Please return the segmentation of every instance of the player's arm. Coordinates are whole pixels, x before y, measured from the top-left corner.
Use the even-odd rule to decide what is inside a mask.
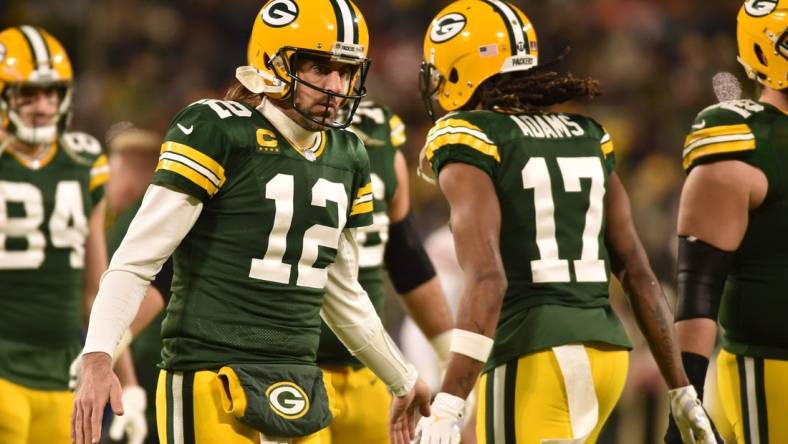
[[[500,205],[491,179],[485,172],[471,165],[456,162],[447,164],[440,170],[439,184],[451,207],[451,223],[458,260],[464,272],[464,286],[458,311],[456,326],[451,345],[452,355],[442,386],[441,391],[464,400],[472,390],[483,365],[490,353],[507,283],[500,254],[499,242],[501,218]]]
[[[75,408],[72,417],[72,440],[79,443],[97,441],[101,431],[101,419],[104,406],[109,398],[115,414],[122,414],[120,385],[111,368],[111,356],[136,314],[150,282],[196,221],[202,209],[203,203],[192,196],[157,185],[151,185],[146,193],[139,211],[130,225],[127,233],[103,276],[92,312],[82,362],[82,380],[75,401]]]
[[[717,331],[716,319],[722,292],[734,252],[742,241],[748,224],[749,212],[760,205],[765,197],[768,185],[765,175],[758,169],[741,161],[729,160],[700,165],[691,170],[682,189],[678,216],[679,254],[678,298],[676,312],[676,327],[682,358],[691,380],[698,393],[702,394],[708,360],[713,352]]]
[[[325,289],[326,293],[321,311],[321,317],[354,356],[375,373],[396,396],[392,404],[392,411],[390,431],[392,442],[406,444],[413,438],[413,430],[415,423],[415,408],[420,408],[422,414],[429,415],[429,390],[424,382],[420,380],[414,367],[407,362],[384,328],[368,296],[358,282],[358,247],[354,229],[344,229],[340,237],[335,262],[327,267],[328,277]]]
[[[398,186],[389,203],[388,214],[391,223],[389,230],[389,241],[386,246],[384,258],[392,283],[397,291],[402,296],[401,301],[406,311],[430,342],[444,369],[448,360],[451,334],[453,323],[448,305],[433,266],[423,246],[423,242],[415,228],[410,207],[407,165],[403,154],[397,150],[394,159],[394,165]]]
[[[609,246],[613,270],[628,294],[635,317],[641,330],[648,342],[652,353],[669,388],[669,395],[672,415],[675,420],[677,435],[685,442],[709,444],[716,442],[712,430],[711,423],[702,407],[697,394],[690,384],[680,360],[671,322],[671,313],[659,284],[651,269],[649,262],[632,222],[629,200],[625,190],[614,171],[609,175],[606,205],[607,222],[606,231],[606,241]]]
[[[106,242],[104,233],[104,229],[106,208],[106,198],[102,198],[92,209],[89,220],[88,228],[89,232],[86,240],[85,253],[85,259],[83,281],[83,311],[84,323],[86,326],[95,297],[98,291],[101,274],[106,270],[107,264],[107,259]]]
[[[652,270],[644,249],[636,232],[632,219],[629,198],[617,174],[613,172],[608,177],[608,186],[605,204],[607,217],[606,234],[606,242],[609,247],[613,271],[625,289],[629,297],[636,320],[648,343],[662,374],[670,388],[684,387],[689,383],[682,367],[671,321],[672,315],[661,288]]]

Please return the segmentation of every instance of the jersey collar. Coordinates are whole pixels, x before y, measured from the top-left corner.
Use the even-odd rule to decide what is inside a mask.
[[[300,126],[267,100],[263,99],[262,103],[256,108],[276,129],[281,135],[303,155],[304,151],[309,150],[320,144],[320,141],[325,138],[322,132],[318,132],[310,131]]]

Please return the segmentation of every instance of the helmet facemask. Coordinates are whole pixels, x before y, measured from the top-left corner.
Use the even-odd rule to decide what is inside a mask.
[[[421,65],[419,77],[419,88],[422,101],[427,112],[433,123],[436,121],[434,106],[434,102],[437,98],[437,95],[440,88],[445,79],[433,64],[423,61]]]
[[[268,67],[280,81],[285,83],[286,95],[282,98],[291,107],[303,117],[309,121],[325,128],[340,129],[348,127],[352,122],[353,116],[361,101],[367,94],[365,83],[370,63],[368,58],[347,57],[326,52],[306,50],[292,47],[282,47],[275,56],[268,61]],[[350,70],[345,91],[340,93],[323,88],[299,76],[297,67],[305,60],[312,61],[317,64],[346,64]],[[297,100],[297,90],[302,87],[311,89],[325,95],[325,107],[336,106],[336,113],[333,120],[329,120],[328,112],[321,118],[317,118],[301,107]],[[339,104],[333,103],[333,99],[340,99]]]
[[[67,126],[70,117],[72,89],[71,82],[59,82],[39,84],[26,82],[6,86],[0,94],[0,113],[6,116],[8,120],[7,131],[21,142],[31,145],[40,145],[54,142]],[[34,91],[40,89],[51,89],[56,89],[59,103],[56,112],[52,117],[51,122],[47,125],[36,126],[25,123],[17,108],[11,105],[15,96],[28,96],[35,95]]]

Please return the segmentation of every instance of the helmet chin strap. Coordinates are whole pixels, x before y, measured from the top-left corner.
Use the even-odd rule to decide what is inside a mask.
[[[8,116],[13,125],[12,133],[16,138],[25,143],[31,145],[37,145],[46,144],[54,142],[57,136],[57,125],[53,124],[45,126],[39,126],[33,127],[25,125],[22,120],[15,111],[9,111]]]

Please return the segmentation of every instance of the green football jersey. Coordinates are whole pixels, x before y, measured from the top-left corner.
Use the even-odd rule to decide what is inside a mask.
[[[384,306],[383,259],[388,236],[389,219],[387,213],[389,200],[393,197],[397,187],[397,181],[394,165],[394,158],[398,147],[405,143],[405,128],[402,120],[387,108],[371,102],[362,102],[354,116],[350,130],[361,138],[367,150],[370,163],[374,208],[373,221],[372,225],[358,229],[357,239],[359,244],[359,282],[369,296],[378,314],[382,314]],[[354,358],[329,328],[323,323],[318,356],[318,364],[362,366],[359,360]]]
[[[164,369],[176,371],[218,368],[228,363],[311,363],[315,361],[320,332],[320,311],[327,276],[326,267],[334,261],[341,230],[371,224],[373,204],[366,150],[355,135],[347,131],[321,131],[314,145],[302,154],[258,111],[247,105],[228,101],[202,100],[185,108],[175,117],[167,133],[153,183],[186,192],[205,203],[196,222],[174,252],[174,272],[171,297],[162,329]]]
[[[89,219],[93,208],[103,196],[103,185],[108,176],[108,165],[99,143],[95,138],[83,133],[67,133],[62,135],[45,157],[33,162],[6,151],[0,155],[0,357],[0,377],[30,388],[49,390],[67,389],[69,364],[79,352],[83,300],[82,294],[85,245],[88,234]]]
[[[615,158],[611,138],[598,123],[587,117],[572,114],[536,113],[513,115],[487,111],[454,112],[440,120],[428,134],[425,153],[437,176],[443,166],[456,161],[472,165],[488,174],[494,185],[501,209],[500,251],[508,283],[496,332],[495,343],[485,371],[524,354],[566,343],[596,341],[626,347],[630,346],[619,320],[609,305],[608,294],[610,267],[608,254],[604,239],[605,225],[604,201],[608,176],[614,170]]]
[[[785,234],[785,228],[788,223],[788,115],[771,105],[747,100],[738,100],[719,103],[699,113],[686,140],[683,152],[683,164],[688,173],[697,165],[721,160],[732,159],[743,161],[761,170],[768,180],[768,192],[762,205],[749,213],[749,221],[743,240],[735,253],[733,265],[726,282],[719,313],[723,347],[735,354],[782,360],[788,359],[788,331],[785,327],[784,314],[788,312],[788,238]]]

